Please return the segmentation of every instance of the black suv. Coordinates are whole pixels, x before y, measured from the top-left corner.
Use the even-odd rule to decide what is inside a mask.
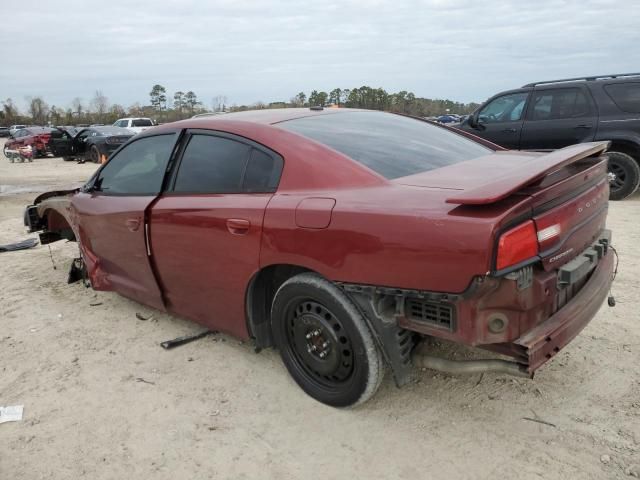
[[[611,200],[621,200],[635,192],[640,182],[640,73],[577,78],[531,83],[519,89],[499,93],[483,104],[457,128],[467,131],[509,149],[529,150],[540,150],[555,149],[578,143],[602,140],[612,141],[609,151],[610,195]]]

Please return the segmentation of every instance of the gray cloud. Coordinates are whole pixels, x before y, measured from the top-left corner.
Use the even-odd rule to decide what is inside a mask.
[[[110,100],[127,106],[136,101],[147,102],[152,84],[161,82],[171,95],[175,90],[193,90],[208,104],[214,95],[225,94],[232,103],[287,100],[299,91],[368,85],[392,91],[409,90],[420,96],[477,102],[502,89],[513,88],[535,80],[571,76],[640,70],[637,26],[640,15],[640,3],[602,0],[521,2],[516,0],[495,2],[461,0],[305,2],[285,0],[263,1],[234,0],[212,1],[149,0],[94,2],[75,1],[45,2],[26,0],[12,5],[0,32],[0,41],[5,48],[0,69],[0,98],[12,97],[21,104],[27,95],[42,95],[51,104],[67,106],[76,95],[88,100],[96,89],[102,90]]]

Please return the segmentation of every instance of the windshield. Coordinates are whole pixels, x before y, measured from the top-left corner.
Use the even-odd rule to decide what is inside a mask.
[[[444,128],[413,118],[382,112],[341,112],[334,114],[320,115],[301,118],[280,122],[277,126],[300,134],[330,147],[348,156],[388,179],[392,179],[420,173],[486,155],[492,152],[489,148]]]

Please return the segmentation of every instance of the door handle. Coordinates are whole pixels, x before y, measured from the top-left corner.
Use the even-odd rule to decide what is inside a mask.
[[[138,218],[130,218],[125,221],[126,226],[129,231],[134,232],[138,230],[140,226],[141,220]]]
[[[590,124],[580,124],[574,127],[576,129],[588,129],[592,128],[592,125]]]
[[[517,129],[513,128],[509,128],[501,130],[506,133],[516,133],[517,131]]]
[[[248,233],[251,224],[248,220],[244,219],[240,219],[230,218],[232,219],[227,219],[226,224],[227,228],[229,232],[235,235],[243,235]]]

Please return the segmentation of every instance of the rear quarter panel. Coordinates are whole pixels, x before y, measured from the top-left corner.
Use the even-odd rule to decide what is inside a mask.
[[[387,185],[387,186],[348,190],[274,195],[266,210],[261,257],[261,266],[276,264],[293,264],[309,268],[334,281],[402,288],[457,293],[464,292],[475,275],[484,275],[490,268],[496,225],[503,223],[506,219],[524,213],[523,206],[526,201],[524,197],[511,198],[488,207],[475,207],[447,205],[444,201],[446,193],[418,187]],[[325,228],[303,228],[296,225],[295,216],[296,207],[304,198],[336,198],[329,225]]]

